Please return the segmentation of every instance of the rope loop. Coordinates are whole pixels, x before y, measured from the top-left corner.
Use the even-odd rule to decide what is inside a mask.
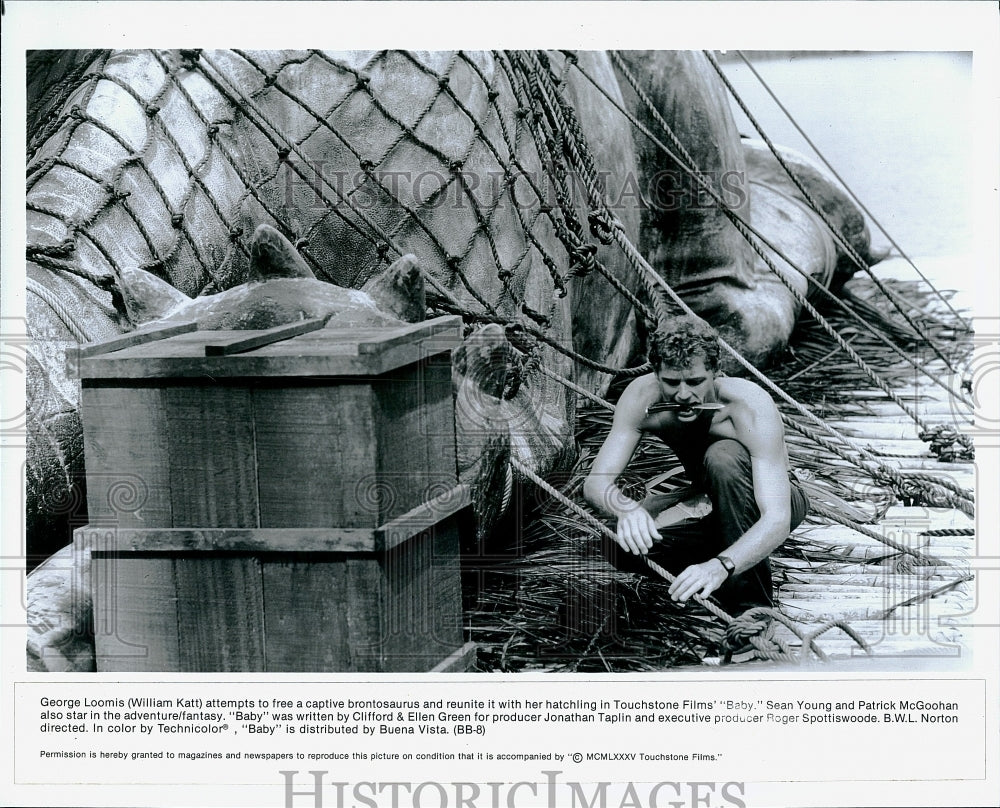
[[[593,244],[580,244],[571,246],[569,250],[570,266],[568,277],[584,277],[596,268],[596,259],[597,245]]]
[[[970,437],[945,424],[939,424],[919,433],[920,439],[928,443],[930,451],[934,453],[940,461],[951,462],[962,460],[973,461],[975,457],[974,445]]]
[[[607,245],[611,244],[614,240],[614,229],[608,217],[604,211],[593,211],[587,216],[591,234],[599,240],[602,244]]]
[[[724,642],[727,659],[742,646],[749,644],[760,658],[775,661],[786,661],[799,663],[812,654],[825,663],[829,661],[828,655],[815,643],[817,639],[832,628],[838,628],[846,634],[867,654],[871,655],[871,646],[844,620],[827,621],[809,633],[805,631],[794,621],[778,610],[770,607],[754,607],[733,618],[726,628]],[[796,658],[791,648],[774,634],[778,622],[789,629],[802,643],[800,656]]]

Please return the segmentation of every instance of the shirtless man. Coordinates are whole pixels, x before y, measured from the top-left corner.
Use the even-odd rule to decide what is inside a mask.
[[[669,591],[673,599],[682,603],[696,594],[705,597],[715,593],[723,604],[735,611],[774,603],[768,557],[804,518],[808,504],[804,492],[790,479],[783,427],[778,410],[766,391],[747,379],[717,376],[720,348],[716,333],[700,319],[679,316],[664,323],[651,339],[650,360],[656,371],[633,380],[621,395],[610,431],[584,484],[584,495],[591,504],[617,519],[617,548],[608,541],[612,562],[627,568],[639,569],[633,556],[631,565],[621,549],[636,556],[648,554],[677,576]],[[650,510],[652,497],[640,504],[624,495],[615,482],[630,461],[643,433],[655,434],[677,454],[691,483],[707,495],[712,505],[712,514],[658,529]]]

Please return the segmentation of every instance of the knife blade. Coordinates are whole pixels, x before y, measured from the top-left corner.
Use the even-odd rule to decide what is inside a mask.
[[[651,405],[646,409],[646,414],[649,415],[667,411],[675,411],[683,409],[689,409],[703,411],[712,411],[724,409],[725,404],[718,402],[708,402],[691,405],[685,405],[675,402],[659,402]]]

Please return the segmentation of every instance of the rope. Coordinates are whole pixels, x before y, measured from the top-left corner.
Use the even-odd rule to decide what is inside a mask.
[[[51,291],[32,277],[26,277],[26,290],[45,302],[60,319],[78,342],[82,344],[90,341],[89,336],[77,322],[75,317]]]
[[[870,451],[857,445],[824,422],[779,387],[750,363],[720,336],[719,345],[745,369],[773,393],[780,397],[802,415],[826,432],[867,457],[879,467],[882,474],[892,478],[895,472],[883,467]],[[646,282],[661,287],[683,311],[691,316],[697,316],[694,312],[638,252],[628,239],[620,222],[609,211],[613,224],[614,238],[629,257],[633,265],[639,269]],[[611,103],[637,127],[664,149],[680,164],[685,166],[676,156],[614,99],[609,96],[587,73],[577,66],[578,70],[600,90]],[[701,181],[699,176],[690,167],[684,167],[695,179]],[[603,202],[599,197],[592,202],[599,205]],[[714,193],[710,186],[705,186],[708,193]]]
[[[789,427],[864,472],[875,482],[890,487],[903,501],[915,499],[920,491],[930,488],[929,492],[949,506],[957,508],[970,516],[974,515],[972,506],[973,494],[960,488],[956,490],[953,484],[946,484],[936,478],[928,477],[911,481],[897,470],[883,463],[863,447],[855,445],[851,447],[859,456],[849,454],[840,446],[828,440],[804,424],[798,422],[783,413],[782,420]]]
[[[894,605],[886,609],[878,615],[878,619],[884,620],[890,616],[894,611],[900,608],[918,604],[935,597],[964,583],[974,580],[974,576],[970,573],[952,580],[933,589],[912,597]]]
[[[915,412],[899,398],[801,293],[793,287],[784,272],[778,268],[754,237],[758,238],[803,276],[809,279],[809,275],[805,273],[765,239],[741,217],[729,208],[696,168],[689,153],[660,114],[619,55],[612,52],[613,59],[636,93],[640,100],[663,130],[685,161],[681,161],[667,149],[667,152],[699,185],[708,194],[759,256],[768,268],[790,292],[793,297],[817,322],[823,329],[848,355],[869,380],[908,415],[923,430],[929,429]],[[641,123],[629,116],[633,124],[642,127]],[[902,355],[897,346],[891,346]],[[919,335],[923,336],[919,329],[915,329]],[[912,360],[908,361],[916,367]]]
[[[609,402],[597,395],[576,384],[570,380],[555,372],[550,370],[543,365],[538,368],[544,375],[563,385],[568,389],[597,405],[612,412],[615,412],[615,406]]]
[[[859,533],[875,540],[901,553],[911,556],[923,565],[940,566],[949,566],[946,561],[930,556],[887,537],[861,524],[842,516],[832,509],[822,504],[810,501],[810,510],[815,513],[829,520],[850,528]]]
[[[971,330],[971,323],[964,318],[953,308],[948,300],[921,271],[887,230],[854,192],[805,132],[791,113],[783,104],[768,84],[741,50],[735,52],[749,69],[824,165],[840,183],[853,200],[887,238],[900,255],[916,272],[923,281],[957,319],[963,330]]]
[[[838,628],[846,634],[869,655],[873,652],[870,646],[845,620],[834,620],[826,622],[811,632],[804,631],[789,617],[776,609],[765,607],[756,607],[746,611],[730,623],[726,631],[727,643],[731,648],[747,642],[753,647],[759,656],[776,661],[788,660],[801,662],[811,652],[824,662],[828,662],[829,658],[816,643],[817,638],[833,628]],[[773,637],[773,625],[780,622],[802,641],[801,656],[797,661],[787,644],[781,640]],[[769,626],[772,630],[770,637],[762,634],[763,629]],[[768,647],[768,642],[772,643],[777,650]]]
[[[938,348],[936,344],[909,315],[900,304],[895,294],[876,277],[871,268],[833,224],[771,141],[739,95],[710,51],[704,50],[704,54],[721,80],[798,190],[813,210],[821,219],[855,265],[864,271],[903,317],[906,322],[920,337],[946,364],[952,373],[957,373],[950,361]]]
[[[977,531],[973,528],[942,528],[922,531],[917,535],[931,537],[969,536],[975,536]]]
[[[772,629],[774,621],[780,622],[802,640],[802,659],[811,651],[825,663],[829,657],[814,643],[817,637],[834,627],[840,628],[870,655],[871,650],[867,643],[844,621],[831,621],[812,632],[806,633],[799,629],[793,621],[779,611],[764,607],[754,608],[735,618],[722,609],[714,600],[695,594],[691,598],[726,625],[726,644],[731,648],[748,642],[760,657],[774,661],[798,661],[790,647],[780,639],[774,637]],[[510,461],[515,470],[581,519],[601,535],[617,543],[616,535],[602,522],[560,492],[512,456]],[[673,583],[677,578],[646,555],[639,556],[648,568],[669,583]],[[766,616],[771,620],[761,620]]]

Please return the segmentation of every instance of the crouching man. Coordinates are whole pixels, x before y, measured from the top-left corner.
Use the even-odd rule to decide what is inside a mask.
[[[655,371],[632,381],[620,397],[610,432],[596,458],[584,486],[584,495],[591,504],[617,519],[616,546],[608,542],[611,561],[623,569],[643,569],[636,556],[646,554],[677,576],[669,591],[674,600],[684,602],[696,594],[705,597],[715,594],[731,614],[774,603],[769,556],[804,518],[808,505],[806,495],[790,477],[782,420],[767,391],[749,380],[717,375],[720,350],[717,334],[700,319],[684,316],[665,321],[652,338],[648,357]],[[648,496],[641,504],[625,496],[615,483],[629,462],[644,432],[658,437],[675,452],[693,486],[711,502],[711,513],[688,508],[693,517],[679,520],[669,511],[656,518],[665,498]]]

